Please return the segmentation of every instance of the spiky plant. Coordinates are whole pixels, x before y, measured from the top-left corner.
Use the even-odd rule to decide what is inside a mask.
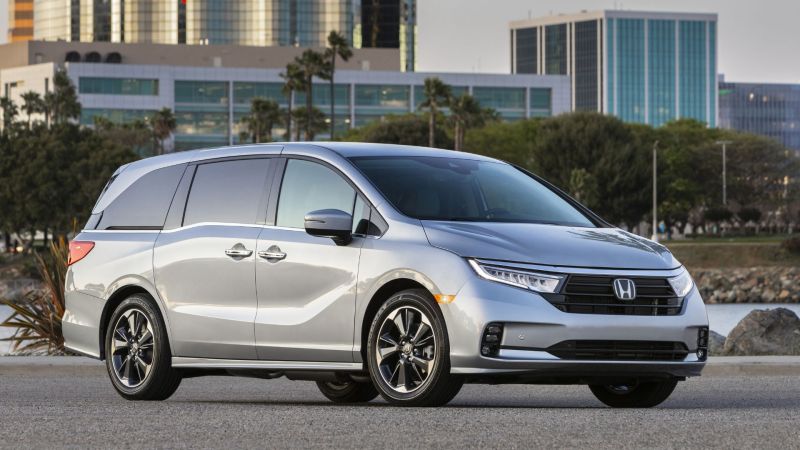
[[[64,289],[69,247],[65,238],[51,241],[48,258],[37,253],[35,256],[39,273],[43,282],[43,288],[29,292],[21,302],[8,299],[0,299],[0,303],[13,309],[12,315],[0,323],[0,327],[16,328],[13,335],[2,340],[12,342],[12,352],[20,354],[66,354],[62,330],[62,320],[65,310]]]

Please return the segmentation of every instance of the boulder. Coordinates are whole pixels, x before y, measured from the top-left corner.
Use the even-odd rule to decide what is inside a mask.
[[[724,347],[726,338],[720,334],[710,330],[709,337],[709,355],[714,356],[718,356],[723,354]]]
[[[766,310],[753,310],[734,327],[725,341],[723,354],[728,355],[800,355],[800,318],[791,310],[784,308],[777,308]]]

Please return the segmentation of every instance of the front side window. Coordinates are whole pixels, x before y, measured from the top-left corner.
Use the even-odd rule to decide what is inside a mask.
[[[264,194],[270,159],[248,159],[210,163],[198,165],[187,201],[183,225],[207,222],[218,223],[253,224],[257,222],[259,209]]]
[[[538,181],[512,166],[504,163],[451,158],[429,157],[358,157],[351,160],[399,211],[408,216],[422,220],[537,223],[587,227],[595,227],[592,221],[567,201]]]
[[[355,190],[338,174],[329,168],[317,163],[304,160],[291,159],[287,162],[279,197],[276,222],[277,226],[292,228],[304,228],[304,216],[311,211],[326,209],[337,209],[352,214],[355,200]]]

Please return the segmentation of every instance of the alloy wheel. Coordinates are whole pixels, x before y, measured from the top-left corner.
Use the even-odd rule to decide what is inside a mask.
[[[401,306],[390,313],[380,327],[375,348],[375,357],[382,380],[392,389],[399,393],[408,393],[413,392],[421,388],[429,378],[436,364],[436,341],[430,319],[419,309],[408,306]]]
[[[155,340],[152,325],[146,314],[141,310],[134,308],[124,312],[119,318],[114,326],[114,331],[111,341],[111,355],[114,372],[118,381],[128,388],[134,388],[140,386],[147,378],[153,366],[155,347]]]

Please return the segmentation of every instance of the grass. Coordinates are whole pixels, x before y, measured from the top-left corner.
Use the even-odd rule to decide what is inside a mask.
[[[735,268],[769,266],[787,266],[800,267],[800,255],[791,253],[780,247],[779,242],[746,242],[738,241],[734,242],[717,241],[699,243],[693,242],[665,243],[676,258],[689,268]]]
[[[772,244],[779,244],[792,235],[779,234],[781,235],[736,236],[737,237],[727,237],[707,236],[670,241],[663,241],[668,247],[685,245],[704,244],[745,244],[749,243]]]

